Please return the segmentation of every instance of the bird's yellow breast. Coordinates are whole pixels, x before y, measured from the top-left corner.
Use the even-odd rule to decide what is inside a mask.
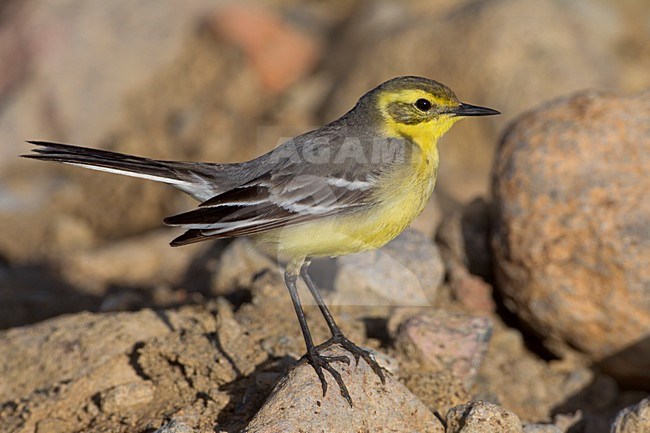
[[[459,118],[452,116],[439,116],[428,121],[415,124],[400,123],[388,117],[385,119],[382,135],[386,138],[407,140],[412,147],[409,158],[406,162],[381,178],[375,198],[375,204],[362,211],[344,215],[335,215],[273,230],[258,235],[256,239],[267,245],[267,249],[288,258],[303,257],[336,256],[371,250],[382,246],[401,233],[423,209],[432,193],[437,176],[439,160],[437,144],[440,137],[445,134]]]

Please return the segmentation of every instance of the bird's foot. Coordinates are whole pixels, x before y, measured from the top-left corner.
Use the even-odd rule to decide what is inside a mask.
[[[347,338],[342,334],[335,334],[334,336],[324,343],[317,347],[320,349],[329,347],[335,344],[339,345],[349,352],[354,356],[357,365],[360,357],[370,366],[373,371],[380,379],[383,385],[385,382],[385,375],[383,369],[375,360],[370,352],[357,346],[357,345]]]
[[[352,408],[352,399],[340,373],[329,364],[333,362],[343,362],[349,365],[351,360],[346,356],[329,356],[321,355],[318,351],[319,348],[314,347],[306,354],[304,358],[314,369],[321,383],[323,391],[323,397],[325,397],[327,391],[328,385],[323,372],[324,369],[329,372],[335,380],[340,390],[341,395],[345,398]]]

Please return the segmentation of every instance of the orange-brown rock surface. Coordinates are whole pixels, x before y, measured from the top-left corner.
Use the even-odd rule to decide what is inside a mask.
[[[650,185],[650,92],[629,96],[587,92],[553,102],[528,113],[515,122],[504,136],[498,151],[494,168],[495,213],[493,243],[499,287],[507,300],[507,305],[523,320],[542,336],[549,347],[559,355],[569,348],[576,349],[602,365],[609,373],[623,380],[650,383],[650,265],[649,197]]]

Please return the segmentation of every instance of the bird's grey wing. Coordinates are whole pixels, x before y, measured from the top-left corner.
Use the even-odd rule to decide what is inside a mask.
[[[373,203],[379,174],[370,165],[358,166],[353,171],[348,167],[337,165],[328,167],[299,164],[293,164],[272,171],[251,181],[216,196],[201,204],[199,208],[185,213],[167,218],[164,223],[189,229],[186,233],[172,242],[174,246],[196,242],[209,238],[221,238],[256,234],[276,228],[292,225],[337,214],[342,214],[358,210]]]
[[[302,223],[320,218],[354,212],[368,207],[377,201],[377,189],[384,174],[408,160],[409,144],[404,140],[378,140],[374,137],[354,136],[335,123],[327,127],[292,139],[268,154],[248,163],[251,168],[257,170],[255,177],[213,197],[201,204],[198,209],[167,218],[165,224],[187,228],[186,233],[172,241],[173,247],[212,238],[222,238],[257,234],[273,229]]]

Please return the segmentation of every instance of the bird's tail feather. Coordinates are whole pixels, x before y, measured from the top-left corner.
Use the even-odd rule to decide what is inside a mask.
[[[201,201],[206,200],[220,192],[218,177],[221,165],[217,164],[178,162],[156,160],[113,152],[65,144],[40,141],[27,141],[37,147],[32,149],[34,153],[21,156],[27,158],[64,163],[100,171],[124,175],[167,183],[191,195]]]

